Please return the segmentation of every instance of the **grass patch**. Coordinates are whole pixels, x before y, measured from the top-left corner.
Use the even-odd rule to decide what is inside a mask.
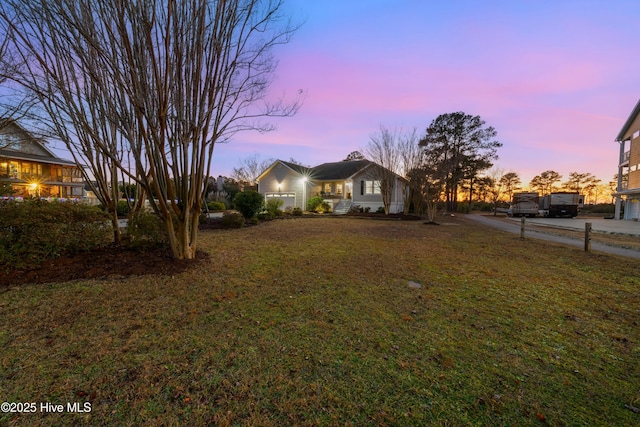
[[[200,245],[212,258],[174,276],[149,276],[14,287],[0,294],[0,395],[5,402],[92,402],[89,414],[0,414],[0,424],[21,425],[445,425],[631,425],[640,422],[640,415],[630,409],[640,407],[640,300],[637,261],[568,248],[482,228],[457,217],[438,227],[415,223],[326,218],[270,222],[257,227],[201,233]],[[421,283],[422,289],[409,288],[408,281]]]

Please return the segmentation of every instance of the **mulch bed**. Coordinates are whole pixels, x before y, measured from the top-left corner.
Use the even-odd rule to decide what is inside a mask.
[[[187,270],[192,264],[208,257],[207,253],[197,252],[195,260],[178,260],[173,258],[170,251],[165,248],[142,249],[136,250],[122,246],[112,245],[105,248],[70,255],[46,261],[36,268],[32,269],[0,269],[0,289],[16,285],[60,282],[83,279],[100,279],[110,277],[119,277],[136,276],[152,274],[159,275],[171,275]]]

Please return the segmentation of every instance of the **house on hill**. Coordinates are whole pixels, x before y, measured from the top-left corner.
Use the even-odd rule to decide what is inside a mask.
[[[640,102],[639,100],[616,138],[619,145],[618,180],[617,185],[615,211],[614,219],[620,219],[622,201],[625,201],[624,220],[640,220]]]
[[[334,213],[346,213],[355,205],[364,209],[368,208],[374,212],[383,205],[380,183],[379,165],[367,160],[356,160],[326,163],[313,167],[307,167],[276,159],[257,179],[259,192],[268,200],[274,198],[281,199],[284,207],[298,207],[304,210],[308,199],[319,195],[330,204]],[[403,191],[407,191],[406,181],[403,177],[394,174],[393,190],[391,194],[390,213],[398,213],[403,211]]]
[[[81,171],[74,162],[58,158],[46,147],[43,141],[36,138],[14,121],[7,121],[0,130],[0,185],[11,187],[13,197],[78,198],[83,197],[84,181]]]

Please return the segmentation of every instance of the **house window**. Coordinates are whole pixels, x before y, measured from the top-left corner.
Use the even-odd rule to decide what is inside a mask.
[[[637,130],[633,133],[632,138],[633,139],[634,139],[638,137],[639,135],[640,137],[640,130]]]
[[[336,187],[336,194],[338,195],[342,195],[343,191],[342,190],[342,184],[337,184]]]
[[[373,180],[369,181],[361,181],[361,195],[381,194],[380,187],[380,181],[374,180],[376,181]]]
[[[330,194],[331,192],[331,183],[325,183],[324,188],[324,193],[326,194]]]

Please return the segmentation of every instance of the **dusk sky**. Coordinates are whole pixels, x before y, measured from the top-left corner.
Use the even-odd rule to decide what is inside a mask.
[[[273,121],[278,130],[267,134],[239,133],[229,143],[216,145],[211,174],[229,175],[240,160],[257,153],[262,158],[293,159],[312,166],[325,162],[339,161],[355,150],[361,150],[382,124],[389,128],[417,129],[420,136],[437,115],[459,111],[479,116],[498,131],[498,140],[503,143],[496,166],[519,173],[525,186],[538,173],[551,169],[567,178],[570,172],[590,172],[607,183],[617,171],[618,145],[614,140],[640,96],[640,56],[636,50],[640,15],[640,0],[449,0],[287,0],[286,9],[295,21],[305,21],[292,42],[275,50],[280,63],[272,90],[275,97],[284,93],[294,99],[299,89],[307,94],[298,115]]]

